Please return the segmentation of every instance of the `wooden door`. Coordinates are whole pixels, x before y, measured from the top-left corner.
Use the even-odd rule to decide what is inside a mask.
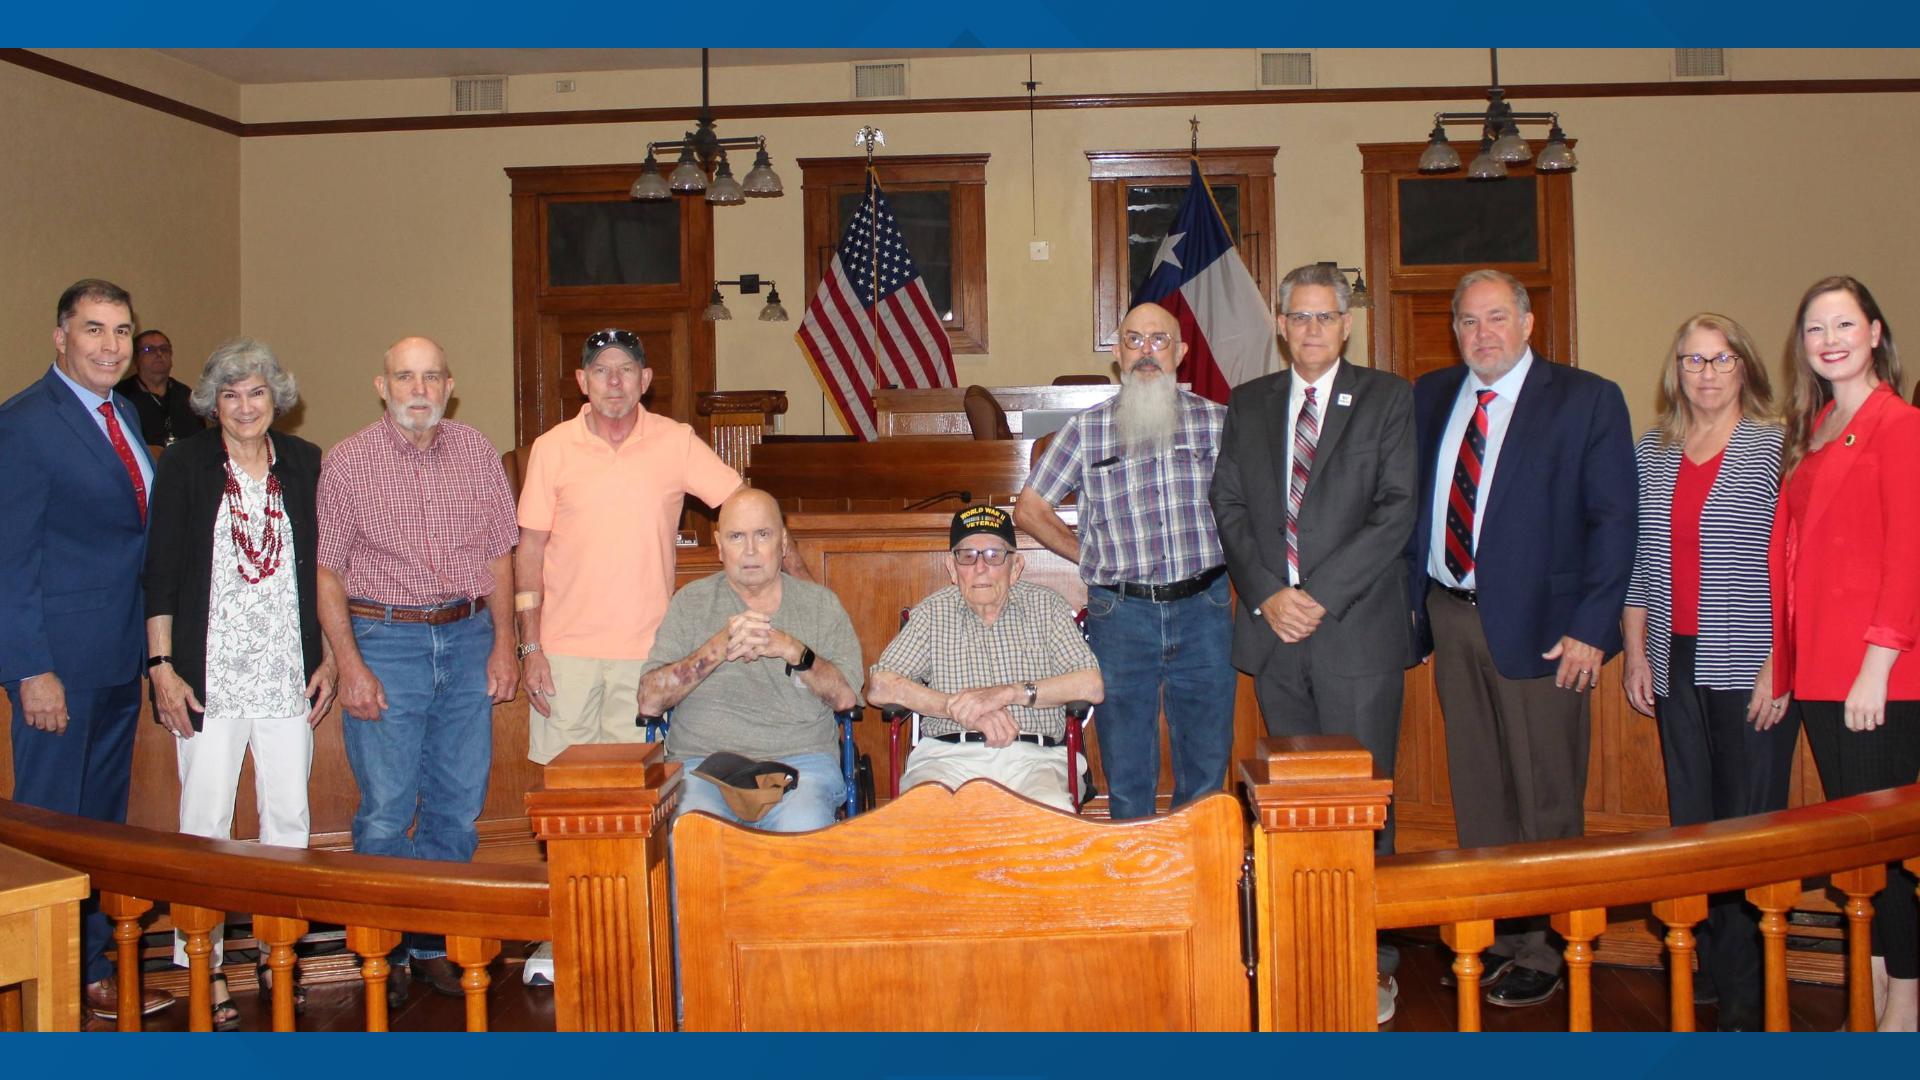
[[[701,316],[713,285],[712,209],[701,197],[684,197],[649,204],[630,199],[627,190],[641,168],[640,164],[507,168],[512,185],[516,402],[516,444],[525,445],[559,422],[576,414],[584,400],[574,376],[585,337],[601,327],[622,327],[639,334],[655,376],[645,404],[652,411],[703,428],[695,407],[698,394],[715,389],[714,330]]]
[[[1536,321],[1532,342],[1537,354],[1577,367],[1574,309],[1574,261],[1571,174],[1536,174],[1530,165],[1511,167],[1508,180],[1468,182],[1460,172],[1432,176],[1419,173],[1416,166],[1425,143],[1362,144],[1367,240],[1366,274],[1373,284],[1376,316],[1370,320],[1370,353],[1374,365],[1412,378],[1459,361],[1451,330],[1450,305],[1454,285],[1467,271],[1488,267],[1511,273],[1527,287]],[[1465,161],[1477,148],[1459,145]]]

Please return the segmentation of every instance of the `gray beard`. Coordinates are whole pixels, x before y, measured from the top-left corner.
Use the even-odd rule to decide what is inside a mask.
[[[1157,456],[1171,450],[1179,425],[1178,386],[1173,377],[1165,374],[1149,379],[1142,379],[1123,371],[1114,414],[1115,431],[1129,455]]]

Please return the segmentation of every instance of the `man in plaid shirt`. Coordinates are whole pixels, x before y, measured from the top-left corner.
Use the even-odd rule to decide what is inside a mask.
[[[1230,663],[1231,601],[1224,557],[1208,498],[1226,408],[1177,387],[1176,371],[1187,350],[1173,314],[1150,302],[1128,312],[1115,345],[1123,387],[1118,395],[1070,419],[1038,462],[1014,508],[1018,525],[1052,551],[1078,564],[1088,588],[1088,637],[1106,678],[1109,699],[1099,712],[1096,729],[1110,791],[1110,813],[1115,820],[1153,815],[1159,774],[1158,717],[1164,708],[1170,736],[1175,808],[1222,788],[1231,755],[1236,679]],[[1078,534],[1053,509],[1075,491],[1080,492]]]
[[[1072,701],[1101,702],[1104,692],[1099,667],[1065,601],[1049,588],[1019,580],[1023,569],[1010,514],[993,506],[972,506],[955,513],[946,568],[952,583],[913,608],[904,627],[873,666],[867,691],[869,705],[903,705],[921,714],[920,737],[900,778],[902,791],[919,783],[938,782],[954,788],[974,778],[990,779],[1034,800],[1073,812],[1067,788],[1070,767],[1084,770],[1084,761],[1068,762],[1064,753],[1065,705]]]
[[[374,384],[387,406],[381,419],[340,442],[324,459],[318,494],[318,599],[321,624],[338,662],[345,748],[361,795],[351,830],[355,852],[458,862],[470,861],[477,845],[476,823],[487,793],[492,744],[492,706],[515,697],[519,677],[511,614],[494,604],[512,595],[510,554],[518,538],[515,505],[498,455],[485,437],[470,426],[442,419],[454,384],[443,349],[428,338],[409,337],[393,345]],[[405,1000],[408,968],[448,997],[464,994],[441,941],[416,936],[405,945],[412,964],[396,967],[388,993]]]

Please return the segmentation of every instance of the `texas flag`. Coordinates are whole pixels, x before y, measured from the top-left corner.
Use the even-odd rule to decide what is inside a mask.
[[[1251,275],[1233,245],[1228,229],[1195,160],[1191,166],[1190,188],[1174,222],[1156,254],[1149,276],[1132,303],[1156,302],[1177,316],[1188,351],[1177,377],[1199,395],[1225,404],[1232,387],[1277,369],[1276,322]]]

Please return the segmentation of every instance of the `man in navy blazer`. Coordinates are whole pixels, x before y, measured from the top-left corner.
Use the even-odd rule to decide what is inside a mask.
[[[1637,485],[1629,413],[1615,383],[1535,356],[1528,344],[1534,321],[1525,287],[1506,273],[1481,269],[1463,276],[1453,295],[1454,331],[1464,365],[1429,373],[1415,382],[1415,418],[1421,458],[1420,516],[1409,549],[1409,578],[1420,649],[1431,654],[1445,724],[1454,813],[1463,848],[1578,836],[1583,833],[1590,722],[1588,698],[1606,658],[1621,650],[1620,612],[1631,571],[1636,537]],[[1563,960],[1541,926],[1500,937],[1489,951],[1481,982],[1492,1004],[1518,1007],[1546,1001],[1560,985]]]
[[[103,821],[125,821],[145,643],[141,576],[146,537],[146,498],[154,471],[142,444],[140,422],[130,403],[113,392],[132,355],[134,321],[129,294],[110,282],[86,278],[67,289],[56,306],[55,363],[44,377],[0,406],[0,462],[4,462],[10,503],[0,518],[0,679],[10,700],[14,801]],[[115,1016],[118,1004],[112,964],[105,954],[112,928],[91,900],[84,914],[82,952],[87,1004],[102,1016]],[[148,991],[140,1007],[149,1014],[173,1001],[164,991]]]

